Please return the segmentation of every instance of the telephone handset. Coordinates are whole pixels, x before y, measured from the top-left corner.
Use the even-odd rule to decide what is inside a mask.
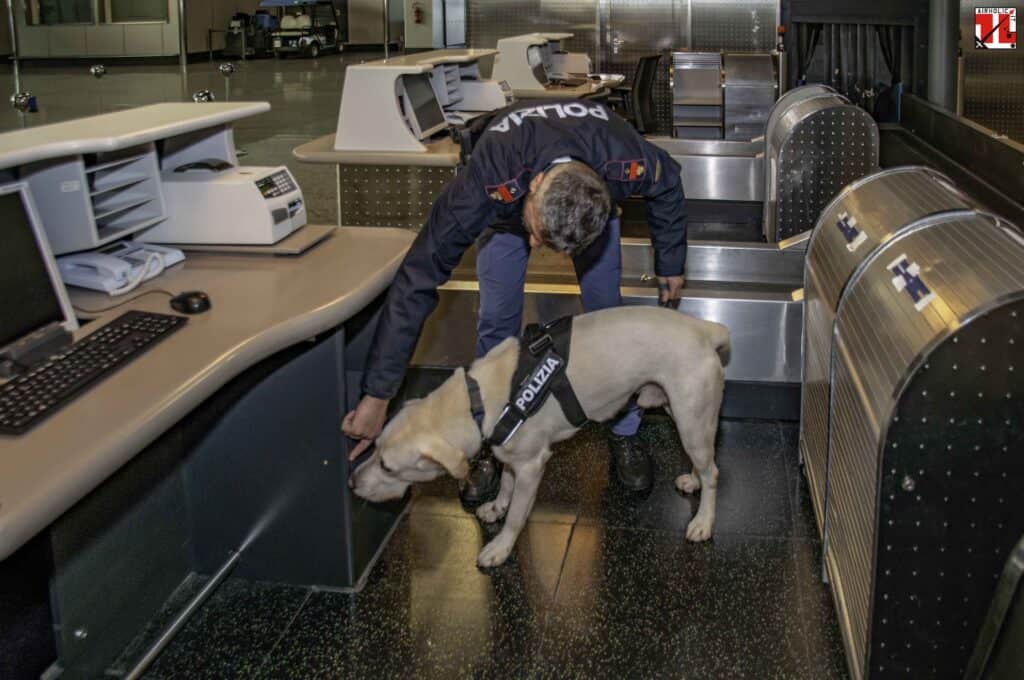
[[[165,268],[182,261],[185,257],[181,250],[149,244],[137,244],[133,242],[120,242],[106,248],[102,251],[69,255],[58,258],[58,268],[64,283],[106,292],[112,296],[120,295],[135,289],[139,284],[162,273]]]
[[[93,277],[99,280],[109,281],[112,287],[116,288],[130,280],[133,269],[133,264],[112,255],[97,253],[86,253],[59,258],[59,266],[62,276],[67,275],[78,277]]]

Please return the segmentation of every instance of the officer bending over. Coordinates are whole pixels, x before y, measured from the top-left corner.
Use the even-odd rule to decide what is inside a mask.
[[[344,418],[343,432],[361,441],[353,450],[353,457],[364,451],[382,430],[389,400],[397,393],[425,321],[438,304],[438,287],[446,282],[466,251],[475,241],[478,247],[477,268],[480,290],[477,355],[482,356],[504,339],[520,334],[527,263],[531,248],[545,245],[572,256],[586,312],[622,305],[620,290],[621,265],[620,224],[615,205],[633,194],[645,197],[662,303],[679,299],[683,288],[687,219],[679,165],[664,151],[646,141],[629,124],[596,101],[549,101],[517,104],[493,117],[472,150],[471,160],[435,201],[428,219],[405,258],[388,293],[364,380],[362,401]],[[618,482],[630,490],[644,490],[653,484],[652,462],[637,433],[643,413],[632,401],[612,427],[609,443]],[[485,455],[474,467],[461,491],[463,501],[470,505],[483,502],[496,492],[500,476],[497,462]]]

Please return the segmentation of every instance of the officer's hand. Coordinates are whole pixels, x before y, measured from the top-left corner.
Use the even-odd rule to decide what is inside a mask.
[[[380,434],[386,418],[389,400],[380,399],[367,395],[362,398],[356,409],[348,413],[345,417],[342,424],[342,430],[345,435],[353,439],[360,440],[350,453],[350,460],[353,460],[366,450]]]
[[[682,276],[675,276],[671,277],[658,277],[659,297],[659,305],[677,308],[682,297],[682,291],[685,284],[685,278]]]

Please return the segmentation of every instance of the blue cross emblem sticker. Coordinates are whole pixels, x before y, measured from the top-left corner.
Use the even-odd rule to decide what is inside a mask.
[[[920,266],[915,262],[911,262],[903,253],[886,267],[893,274],[892,283],[898,292],[906,292],[911,298],[917,311],[921,312],[935,299],[935,295],[927,286],[920,277]]]
[[[854,252],[867,240],[867,236],[864,232],[857,228],[857,221],[855,217],[850,216],[847,212],[843,212],[839,216],[836,226],[843,236],[847,243],[846,247],[850,253]]]

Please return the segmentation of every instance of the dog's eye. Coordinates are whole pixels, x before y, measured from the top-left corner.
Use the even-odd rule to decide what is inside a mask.
[[[396,471],[387,465],[382,457],[380,460],[380,465],[383,471],[390,474],[394,474]]]

